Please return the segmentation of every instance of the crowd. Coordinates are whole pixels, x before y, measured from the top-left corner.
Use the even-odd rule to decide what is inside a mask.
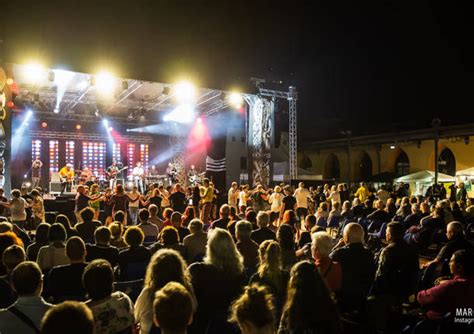
[[[466,196],[464,186],[451,189],[452,194],[431,191],[424,196],[411,196],[409,187],[402,184],[393,192],[384,187],[374,191],[364,184],[353,190],[343,184],[308,189],[301,182],[296,189],[282,183],[269,190],[258,184],[254,189],[233,183],[227,194],[226,203],[218,206],[217,191],[209,180],[204,180],[203,185],[184,190],[178,183],[172,187],[154,186],[144,195],[135,188],[127,193],[121,185],[102,194],[96,189],[80,186],[75,197],[75,211],[62,214],[46,212],[41,189],[12,190],[10,200],[0,192],[0,333],[174,333],[312,334],[321,333],[411,333],[422,328],[427,332],[460,332],[470,327],[468,314],[459,322],[460,310],[474,310],[474,256],[472,250],[474,235],[474,203]]]

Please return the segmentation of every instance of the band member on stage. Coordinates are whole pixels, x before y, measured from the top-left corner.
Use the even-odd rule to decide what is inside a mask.
[[[150,169],[148,173],[149,176],[151,177],[155,177],[159,175],[155,165],[152,165],[150,168]]]
[[[231,188],[229,189],[228,194],[228,205],[235,208],[237,210],[238,210],[238,206],[239,194],[240,191],[236,182],[232,182]]]
[[[84,167],[84,168],[81,172],[80,179],[82,184],[86,184],[91,181],[92,177],[92,172],[88,167]]]
[[[170,185],[176,182],[177,180],[178,172],[176,166],[172,163],[170,162],[167,167],[166,169],[166,173],[168,177],[170,182],[169,183]]]
[[[196,170],[194,165],[191,165],[190,168],[187,173],[189,182],[193,186],[197,184],[198,180],[198,174],[197,170]]]
[[[32,187],[33,189],[40,186],[41,174],[41,169],[43,165],[43,164],[39,158],[38,155],[32,163]]]
[[[142,165],[142,162],[138,161],[136,165],[132,172],[133,180],[136,186],[138,187],[139,191],[139,192],[143,193],[144,191],[144,186],[143,182],[144,174],[144,169]]]
[[[201,202],[202,204],[201,219],[204,225],[208,225],[209,223],[209,219],[212,207],[212,203],[214,198],[213,188],[211,186],[210,188],[210,183],[209,179],[205,178],[203,182],[203,186],[200,189]]]
[[[113,189],[116,186],[117,174],[119,170],[119,168],[115,159],[112,161],[112,165],[110,165],[107,169],[107,178],[109,181],[109,187]]]
[[[72,183],[75,176],[75,173],[72,164],[68,163],[68,164],[60,169],[59,173],[61,184],[61,193],[64,193],[66,190],[70,192],[72,187]]]

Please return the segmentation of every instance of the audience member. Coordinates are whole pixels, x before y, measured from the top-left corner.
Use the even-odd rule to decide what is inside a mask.
[[[123,237],[123,225],[119,222],[114,222],[109,225],[109,229],[111,233],[111,239],[110,244],[120,250],[127,247],[127,243],[126,243],[124,238]]]
[[[32,261],[36,261],[37,259],[38,253],[40,248],[48,245],[48,236],[50,225],[47,223],[42,223],[40,224],[39,224],[36,230],[34,242],[27,247],[27,252],[26,250],[28,260]]]
[[[214,221],[211,225],[210,229],[219,228],[223,229],[227,229],[227,226],[230,221],[229,217],[230,211],[230,206],[226,204],[224,204],[220,207],[219,214],[219,219]]]
[[[149,211],[145,208],[140,210],[138,215],[139,217],[140,224],[138,226],[142,231],[146,242],[153,242],[157,240],[158,235],[159,231],[158,227],[149,221],[149,216],[150,218]]]
[[[321,276],[326,282],[329,289],[333,292],[339,291],[341,287],[342,277],[342,270],[341,265],[337,262],[332,260],[329,256],[334,245],[333,240],[329,234],[325,232],[317,232],[312,235],[311,253],[317,267]]]
[[[253,231],[252,232],[250,238],[255,242],[260,245],[263,241],[268,240],[276,240],[276,236],[274,232],[268,228],[268,227],[270,220],[269,214],[263,211],[260,211],[257,215],[257,225],[259,228]]]
[[[87,250],[86,261],[90,262],[96,259],[103,259],[108,261],[113,268],[118,265],[119,251],[116,247],[110,245],[111,237],[111,232],[106,226],[102,226],[97,228],[94,234],[95,238],[95,244],[87,244]]]
[[[124,237],[126,243],[129,247],[119,252],[120,279],[124,281],[129,280],[139,279],[143,278],[149,261],[151,256],[150,250],[143,246],[144,235],[141,229],[136,226],[127,227]]]
[[[283,269],[289,272],[291,268],[296,262],[295,246],[294,235],[293,229],[288,225],[284,224],[279,227],[277,234],[277,240],[281,249],[281,261]]]
[[[55,266],[69,264],[69,260],[67,256],[65,251],[66,231],[62,225],[58,223],[51,224],[48,234],[48,239],[49,245],[41,247],[39,250],[37,258],[37,262],[43,273],[48,272],[51,268]]]
[[[80,211],[80,217],[82,218],[82,222],[75,225],[75,229],[80,237],[87,243],[94,243],[94,233],[96,229],[102,225],[98,220],[94,220],[94,211],[91,207],[87,207]]]
[[[46,311],[53,306],[45,302],[41,296],[43,285],[43,280],[41,270],[35,262],[28,261],[20,263],[16,266],[11,275],[12,286],[18,297],[17,301],[7,308],[0,311],[0,333],[30,334],[39,332],[41,321]]]
[[[171,219],[173,226],[178,232],[179,237],[179,241],[182,242],[186,236],[187,236],[191,233],[187,227],[182,226],[182,216],[180,212],[173,212]]]
[[[17,245],[11,245],[3,252],[2,256],[1,261],[6,270],[6,275],[0,277],[0,308],[4,308],[9,306],[15,301],[17,297],[15,292],[12,286],[12,273],[17,265],[18,265],[26,260],[26,256],[24,251],[22,247]]]
[[[90,309],[83,303],[72,301],[67,301],[52,307],[47,311],[41,322],[41,334],[95,334],[94,323],[94,318]]]
[[[120,291],[113,291],[114,276],[112,267],[108,261],[99,259],[93,261],[87,265],[82,276],[83,285],[87,293],[89,299],[85,304],[91,309],[95,322],[95,334],[120,333],[131,333],[135,324],[133,304],[128,296],[124,293]]]
[[[183,241],[183,245],[185,249],[185,258],[188,264],[191,264],[195,262],[201,261],[206,251],[207,239],[207,234],[203,230],[203,224],[201,220],[196,218],[190,222],[188,226],[191,234],[185,237]]]
[[[252,230],[252,225],[247,221],[242,220],[237,223],[236,228],[236,237],[237,241],[236,246],[243,258],[244,262],[244,267],[252,274],[256,268],[258,264],[258,244],[251,240],[250,237]]]

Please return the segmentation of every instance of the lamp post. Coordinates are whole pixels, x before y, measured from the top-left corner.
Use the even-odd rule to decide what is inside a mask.
[[[438,184],[438,152],[439,132],[439,127],[441,124],[440,118],[436,118],[432,120],[432,125],[434,129],[435,134],[434,139],[434,164],[435,162],[434,168],[435,176],[434,180],[434,184]]]

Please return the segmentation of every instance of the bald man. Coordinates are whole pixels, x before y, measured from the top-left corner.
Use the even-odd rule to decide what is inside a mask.
[[[343,311],[354,311],[359,309],[365,301],[375,276],[375,263],[372,253],[363,245],[364,237],[364,230],[358,223],[351,223],[345,226],[343,233],[343,237],[330,255],[331,259],[341,264],[342,268],[342,284],[338,298],[338,302]]]

